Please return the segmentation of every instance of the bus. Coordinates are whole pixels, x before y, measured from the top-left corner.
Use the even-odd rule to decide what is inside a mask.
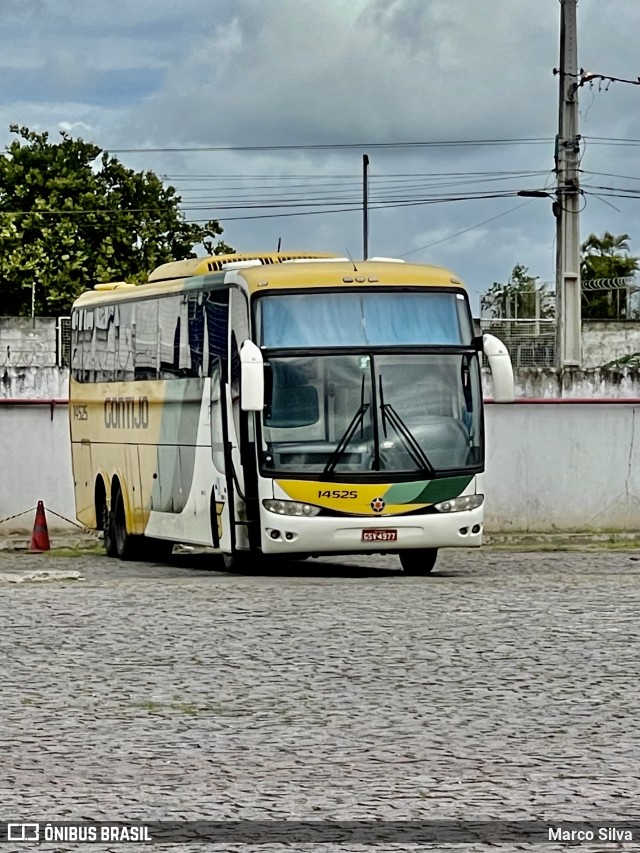
[[[460,279],[446,269],[383,258],[362,261],[312,253],[214,256],[170,263],[155,269],[146,283],[108,282],[80,295],[73,306],[69,410],[77,519],[84,526],[102,531],[107,555],[124,559],[164,560],[175,544],[205,546],[220,554],[227,570],[262,570],[279,559],[331,555],[397,554],[406,574],[427,574],[433,569],[440,548],[480,546],[483,532],[485,458],[481,356],[489,361],[495,401],[513,400],[513,373],[507,349],[493,335],[476,336],[467,293]]]

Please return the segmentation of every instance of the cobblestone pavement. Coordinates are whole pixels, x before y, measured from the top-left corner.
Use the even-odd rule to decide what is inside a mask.
[[[123,563],[95,555],[72,558],[0,553],[0,671],[3,677],[0,728],[0,795],[6,817],[37,820],[448,819],[640,821],[640,709],[639,705],[640,551],[520,553],[443,551],[432,577],[403,577],[395,557],[379,557],[283,563],[280,575],[251,577],[211,571],[211,556],[178,556],[171,565]],[[78,572],[85,580],[10,583],[29,571]],[[325,844],[287,847],[306,851],[368,848]],[[226,846],[225,850],[283,851],[284,846]],[[183,844],[168,850],[221,850],[220,846]],[[60,844],[46,847],[60,851],[98,848]],[[436,849],[399,843],[384,850]],[[464,844],[456,849],[485,850],[481,845]],[[580,849],[611,850],[610,844]],[[500,849],[531,849],[513,844]]]

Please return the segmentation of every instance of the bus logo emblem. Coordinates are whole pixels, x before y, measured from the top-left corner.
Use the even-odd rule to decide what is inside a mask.
[[[371,508],[374,512],[381,512],[385,507],[385,503],[383,499],[379,497],[373,499],[370,504]]]

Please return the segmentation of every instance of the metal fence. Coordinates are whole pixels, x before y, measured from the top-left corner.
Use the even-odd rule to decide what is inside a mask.
[[[56,337],[57,341],[57,365],[66,368],[70,367],[71,361],[71,317],[59,317],[57,325],[57,333]]]
[[[488,332],[500,338],[508,348],[514,367],[555,367],[556,339],[556,304],[554,286],[547,282],[529,290],[521,290],[511,284],[500,288],[494,287],[482,295],[480,301],[481,311],[480,324],[482,332]],[[603,279],[582,282],[582,320],[625,321],[640,321],[640,282],[633,278]]]
[[[556,340],[556,319],[544,320],[534,320],[481,319],[480,323],[482,332],[487,332],[496,336],[505,344],[509,352],[514,367],[551,367],[555,366]]]
[[[494,286],[491,290],[483,294],[480,299],[481,313],[480,323],[482,332],[488,332],[501,339],[508,349],[514,367],[551,367],[555,365],[556,338],[555,293],[546,283],[528,290],[508,285],[501,289]]]

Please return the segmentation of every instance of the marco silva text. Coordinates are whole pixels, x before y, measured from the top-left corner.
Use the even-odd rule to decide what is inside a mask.
[[[632,842],[634,839],[634,830],[627,828],[622,828],[610,825],[596,826],[585,826],[578,828],[570,828],[560,825],[548,827],[548,841],[578,842],[591,842],[596,840],[606,842]]]

